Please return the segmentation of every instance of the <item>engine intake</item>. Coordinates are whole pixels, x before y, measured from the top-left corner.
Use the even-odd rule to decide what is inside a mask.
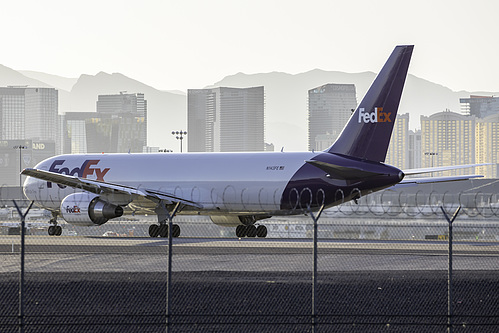
[[[75,193],[67,196],[61,203],[60,211],[62,216],[66,222],[73,224],[90,226],[91,225],[100,225],[105,223],[110,219],[119,217],[123,215],[123,209],[120,205],[115,205],[100,199],[98,195],[82,192],[80,193]]]

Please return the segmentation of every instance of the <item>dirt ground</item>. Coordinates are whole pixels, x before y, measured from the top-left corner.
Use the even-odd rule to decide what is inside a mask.
[[[172,280],[170,311],[170,332],[312,332],[312,298],[311,275],[303,273],[263,272],[174,272]],[[162,273],[25,273],[25,332],[166,332],[166,275]],[[322,272],[317,278],[316,303],[316,332],[447,332],[447,273],[443,271]],[[454,275],[454,332],[499,332],[499,276],[496,271],[456,271]],[[19,273],[0,274],[0,332],[18,332],[19,294]]]

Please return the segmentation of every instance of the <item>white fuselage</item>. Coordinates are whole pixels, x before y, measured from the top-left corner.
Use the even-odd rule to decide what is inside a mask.
[[[219,213],[276,213],[280,210],[282,194],[289,181],[305,162],[318,154],[310,152],[300,153],[191,153],[177,154],[171,153],[149,154],[109,154],[63,155],[50,158],[38,164],[37,169],[72,175],[79,177],[138,188],[151,189],[167,193],[202,205],[202,214]],[[62,199],[78,190],[68,187],[64,187],[31,177],[25,180],[24,189],[26,196],[44,208],[54,211],[58,210]],[[141,208],[153,208],[146,205]],[[130,205],[138,205],[134,202]]]

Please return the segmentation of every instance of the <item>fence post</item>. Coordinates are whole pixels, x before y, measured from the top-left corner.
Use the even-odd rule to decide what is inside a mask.
[[[171,296],[172,292],[171,289],[172,271],[173,237],[172,235],[173,231],[173,219],[180,207],[182,203],[177,202],[171,214],[166,210],[166,206],[164,208],[167,214],[168,220],[168,244],[167,275],[166,298],[166,332],[169,333],[171,332]]]
[[[448,315],[447,332],[452,333],[452,328],[453,306],[452,283],[453,285],[452,274],[453,271],[452,260],[453,232],[452,225],[458,214],[462,206],[459,206],[450,219],[442,206],[440,206],[441,210],[443,213],[448,223]]]
[[[312,286],[312,333],[316,332],[316,326],[317,322],[316,317],[316,291],[317,269],[317,228],[318,230],[317,222],[319,219],[321,214],[324,209],[324,205],[323,203],[315,217],[310,207],[308,207],[309,213],[313,220],[313,263]]]
[[[24,321],[25,316],[24,313],[24,284],[25,262],[25,219],[34,202],[33,200],[25,212],[26,213],[22,213],[15,200],[13,202],[21,219],[20,236],[21,236],[20,257],[20,265],[19,288],[19,312],[18,316],[19,322],[19,332],[23,333],[25,324]]]

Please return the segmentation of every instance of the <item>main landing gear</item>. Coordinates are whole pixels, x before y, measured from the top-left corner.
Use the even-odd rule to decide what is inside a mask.
[[[256,226],[254,225],[240,225],[236,227],[236,236],[240,238],[245,237],[256,237],[263,238],[267,236],[267,228],[263,225]]]
[[[48,235],[51,236],[60,236],[62,233],[62,227],[58,225],[57,224],[57,213],[53,212],[52,213],[52,219],[48,222],[54,225],[49,226],[48,231]]]
[[[168,237],[168,224],[164,223],[166,224],[159,224],[161,225],[154,224],[150,225],[149,229],[149,233],[150,237]],[[180,226],[176,224],[172,224],[172,237],[176,238],[180,236],[181,230],[180,231]]]
[[[180,202],[176,203],[171,213],[168,209],[164,201],[159,201],[157,207],[156,205],[155,211],[158,217],[158,224],[154,224],[150,225],[149,230],[149,236],[154,238],[158,236],[164,238],[169,236],[169,222],[172,222],[174,217],[183,207]],[[179,225],[175,224],[171,224],[172,226],[172,232],[171,236],[175,238],[180,236],[181,231]]]

